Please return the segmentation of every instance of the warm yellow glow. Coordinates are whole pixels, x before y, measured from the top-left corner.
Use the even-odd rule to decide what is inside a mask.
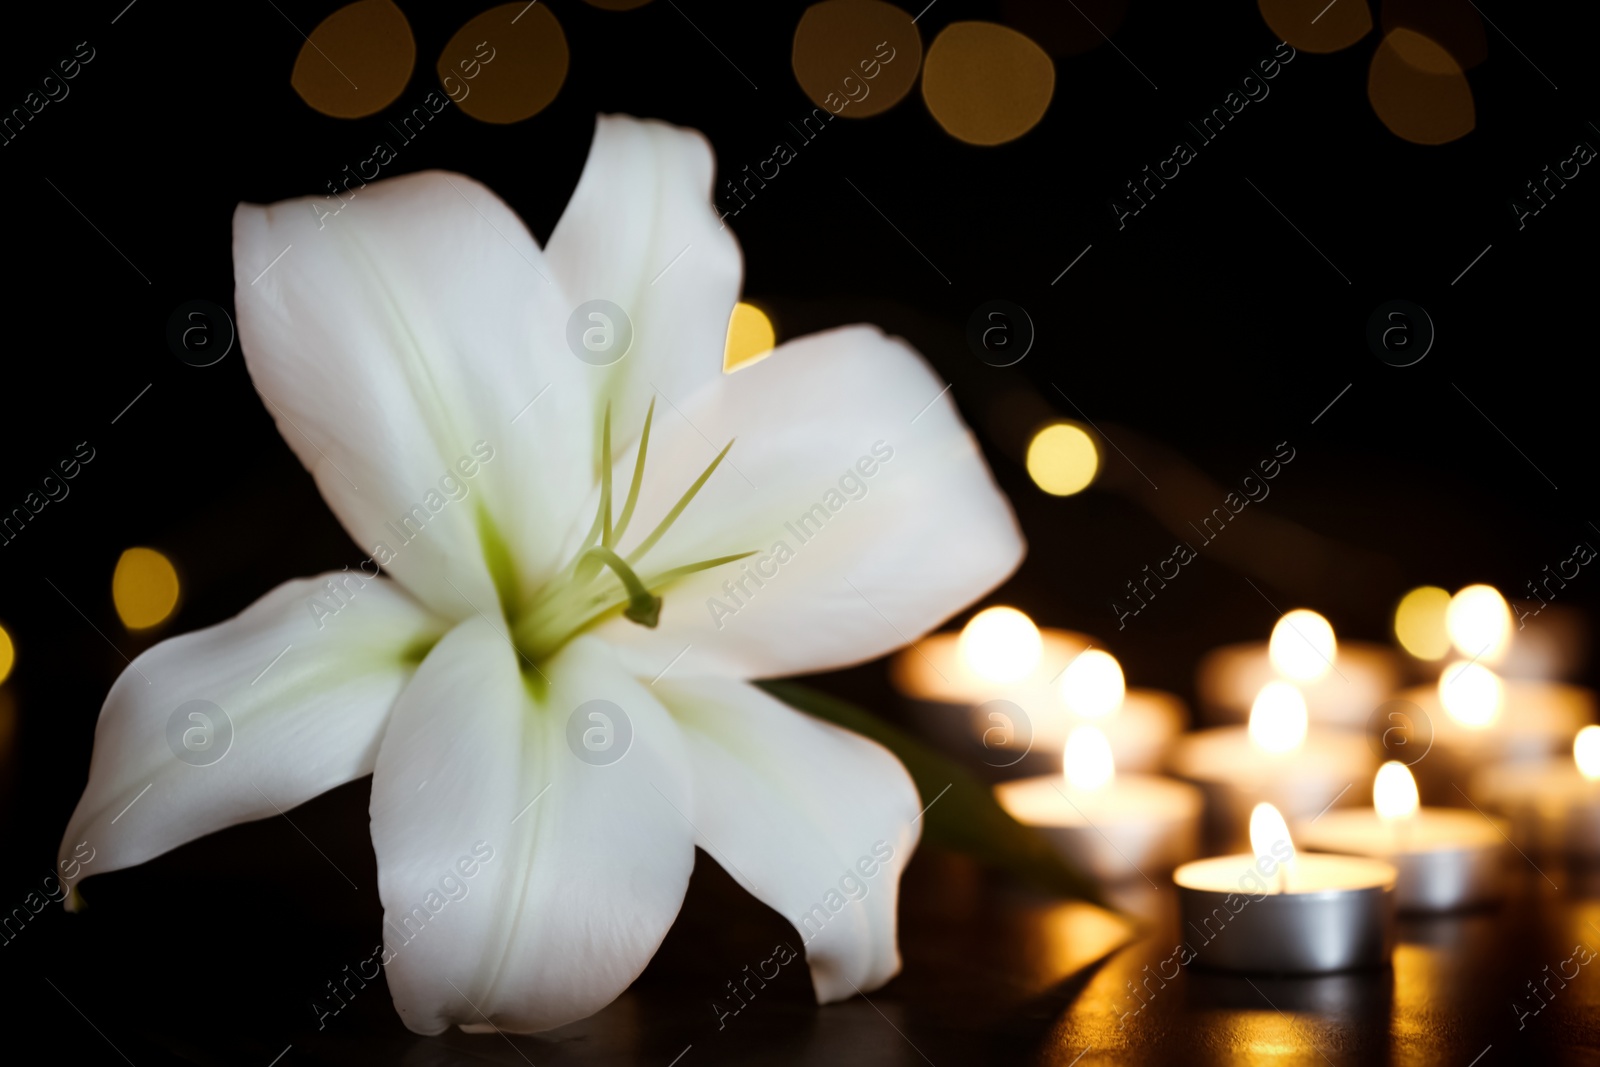
[[[339,118],[360,118],[380,112],[398,97],[413,74],[416,52],[415,40],[406,17],[393,0],[359,0],[336,9],[312,30],[300,50],[291,74],[291,85],[307,104],[328,116]]]
[[[1268,752],[1279,753],[1291,751],[1303,744],[1308,730],[1308,710],[1303,696],[1294,685],[1280,680],[1265,684],[1254,700],[1249,717],[1248,732],[1251,739],[1258,747]]]
[[[1079,791],[1093,791],[1101,789],[1114,779],[1115,773],[1113,753],[1105,735],[1097,726],[1083,725],[1074,729],[1069,736],[1063,751],[1063,770],[1070,786]]]
[[[1259,862],[1265,857],[1284,868],[1290,867],[1294,861],[1294,848],[1286,822],[1276,807],[1266,801],[1255,805],[1250,817],[1249,834],[1252,850]],[[1288,859],[1280,859],[1287,849]]]
[[[962,662],[971,673],[987,681],[999,683],[1015,682],[1029,675],[1037,666],[1042,655],[1043,645],[1038,629],[1026,614],[1014,608],[999,606],[983,610],[967,623],[958,640],[958,650]]]
[[[923,68],[922,93],[929,111],[947,133],[972,145],[998,145],[1015,139],[1030,131],[1044,116],[1053,95],[1056,70],[1048,54],[1029,38],[1003,25],[977,21],[957,21],[946,25],[928,48]]]
[[[1441,675],[1438,684],[1438,694],[1445,711],[1460,725],[1474,729],[1486,727],[1498,718],[1504,699],[1503,684],[1493,671],[1479,663],[1467,662],[1450,665]]]
[[[1297,681],[1307,682],[1316,680],[1330,671],[1337,654],[1337,642],[1331,624],[1317,612],[1306,609],[1295,609],[1283,615],[1275,625],[1269,643],[1269,659],[1278,673]]]
[[[1373,786],[1373,801],[1376,812],[1380,819],[1391,820],[1412,818],[1419,808],[1419,795],[1415,780],[1408,768],[1402,763],[1392,760],[1384,763],[1377,772]]]
[[[1064,672],[1060,684],[1062,698],[1069,711],[1084,718],[1098,719],[1114,713],[1122,706],[1126,691],[1124,675],[1118,661],[1109,653],[1096,649],[1089,649],[1079,655]]]
[[[731,315],[725,346],[724,371],[730,373],[772,354],[776,341],[775,329],[768,316],[758,307],[741,301],[737,303]]]
[[[1471,86],[1452,54],[1437,42],[1408,28],[1398,27],[1387,33],[1373,54],[1368,77],[1368,95],[1375,114],[1393,134],[1418,145],[1439,145],[1461,138],[1475,128],[1475,104]]]
[[[176,606],[179,593],[179,581],[175,568],[166,557],[154,549],[135,547],[125,551],[118,560],[113,574],[112,591],[115,608],[125,626],[134,631],[156,626],[167,618]]]
[[[1589,725],[1582,728],[1575,737],[1573,749],[1575,761],[1580,772],[1586,780],[1593,781],[1600,780],[1600,726]]]
[[[1373,23],[1366,0],[1345,0],[1329,5],[1318,14],[1316,9],[1295,0],[1257,0],[1260,12],[1271,30],[1298,51],[1313,53],[1331,53],[1353,45],[1371,31]]]
[[[9,676],[14,662],[14,647],[11,639],[4,627],[0,625],[0,684],[4,683]]]
[[[1395,610],[1393,626],[1396,638],[1408,653],[1420,659],[1435,660],[1443,658],[1451,649],[1451,640],[1446,621],[1447,611],[1452,599],[1447,591],[1437,586],[1425,586],[1411,590],[1400,601]]]
[[[1099,454],[1092,437],[1078,425],[1063,422],[1046,426],[1034,436],[1028,447],[1026,458],[1026,466],[1031,478],[1045,492],[1058,496],[1068,496],[1080,492],[1093,482],[1099,467]]]
[[[1450,601],[1445,618],[1448,633],[1457,650],[1464,656],[1487,663],[1498,662],[1510,644],[1512,616],[1507,602],[1492,585],[1476,584],[1460,589]]]

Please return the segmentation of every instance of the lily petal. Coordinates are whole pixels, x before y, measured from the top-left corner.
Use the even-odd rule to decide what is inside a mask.
[[[594,479],[587,465],[555,461],[593,438],[583,372],[589,369],[567,350],[563,330],[568,309],[544,257],[519,218],[495,194],[462,175],[426,171],[356,189],[347,206],[332,198],[300,198],[263,207],[241,203],[234,216],[234,258],[239,332],[248,369],[281,433],[314,477],[324,498],[359,547],[438,613],[454,619],[495,611],[497,601],[533,587],[559,562],[554,557]],[[496,533],[511,551],[496,551]]]
[[[634,671],[651,678],[671,663],[672,676],[721,674],[752,678],[819,671],[870,660],[917,638],[1001,582],[1019,563],[1025,545],[1009,505],[994,483],[976,443],[928,366],[908,345],[871,327],[855,326],[813,335],[782,345],[771,357],[716,380],[676,411],[659,412],[648,455],[655,474],[647,477],[634,528],[647,532],[725,441],[737,439],[729,455],[682,516],[640,564],[641,574],[657,574],[673,566],[755,549],[760,555],[692,575],[666,588],[658,628],[647,629],[617,618],[595,632],[620,647]]]
[[[434,648],[397,704],[374,771],[371,811],[385,921],[387,980],[403,1022],[416,1033],[435,1034],[454,1024],[522,1032],[544,1030],[590,1015],[619,995],[647,964],[679,910],[693,864],[689,772],[681,732],[650,692],[620,669],[610,651],[590,637],[574,641],[541,668],[550,683],[520,673],[521,662],[503,635],[483,619],[462,622]],[[578,739],[569,744],[569,719],[581,705],[606,700],[612,745],[627,745],[615,762],[603,763],[616,748],[602,748],[593,764],[580,759],[582,729],[607,730],[601,721],[579,718]]]
[[[710,202],[715,161],[710,145],[700,133],[659,122],[605,115],[598,117],[594,140],[580,181],[548,243],[547,256],[573,306],[597,298],[620,305],[632,322],[635,340],[629,353],[611,367],[591,369],[597,413],[610,400],[618,447],[634,440],[654,390],[677,403],[720,374],[727,331],[741,282],[742,258],[731,230],[720,224]]]
[[[901,964],[896,944],[896,908],[900,876],[920,835],[918,792],[904,768],[888,750],[858,735],[800,713],[743,682],[704,678],[654,686],[686,734],[694,772],[696,843],[794,926],[808,956],[816,998],[822,1004],[876,989],[898,973]]]
[[[361,580],[347,572],[291,581],[274,589],[231,620],[161,642],[138,657],[113,685],[98,720],[88,783],[65,832],[59,853],[64,859],[80,841],[95,850],[90,875],[132,866],[222,827],[279,814],[327,790],[371,772],[391,706],[415,668],[419,651],[439,635],[442,625],[395,583],[380,579]],[[342,591],[343,606],[330,615],[326,608],[341,603],[327,590],[330,580]]]

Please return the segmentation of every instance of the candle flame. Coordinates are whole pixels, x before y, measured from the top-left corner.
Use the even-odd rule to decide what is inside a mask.
[[[1474,584],[1459,590],[1452,598],[1446,610],[1446,628],[1455,647],[1462,655],[1488,663],[1498,662],[1510,644],[1512,615],[1506,600],[1492,585]]]
[[[1014,608],[1003,606],[996,606],[981,611],[968,622],[958,638],[958,651],[962,661],[970,672],[985,681],[1004,684],[1019,681],[1035,670],[1042,656],[1043,645],[1038,629],[1026,614]]]
[[[1337,654],[1337,641],[1331,624],[1319,613],[1306,609],[1297,609],[1284,614],[1274,627],[1269,643],[1269,659],[1277,673],[1296,681],[1306,682],[1318,680],[1330,671]]]
[[[1441,674],[1438,684],[1438,694],[1445,711],[1461,726],[1471,729],[1482,729],[1492,724],[1499,715],[1504,700],[1503,683],[1493,671],[1479,663],[1469,662],[1453,664]]]
[[[1262,802],[1255,805],[1250,818],[1249,833],[1252,850],[1257,859],[1257,870],[1264,872],[1278,866],[1284,869],[1284,882],[1294,863],[1295,850],[1286,822],[1277,808],[1270,803]]]
[[[1419,807],[1419,793],[1413,776],[1404,763],[1392,760],[1384,763],[1377,772],[1373,786],[1373,804],[1379,818],[1386,821],[1410,818],[1415,815]]]
[[[1573,748],[1575,761],[1581,774],[1588,781],[1600,780],[1600,726],[1589,725],[1582,728],[1576,736]]]
[[[1281,681],[1274,681],[1266,684],[1257,695],[1251,709],[1248,727],[1249,738],[1260,748],[1270,753],[1282,753],[1296,749],[1304,743],[1308,728],[1308,713],[1304,697],[1294,685]]]
[[[1449,653],[1453,644],[1446,625],[1446,617],[1452,598],[1446,590],[1436,586],[1423,586],[1411,590],[1399,602],[1394,613],[1393,626],[1396,638],[1409,654],[1422,660],[1440,660]]]
[[[1109,653],[1096,649],[1089,649],[1077,656],[1064,672],[1060,684],[1061,696],[1069,711],[1084,718],[1095,719],[1102,718],[1118,710],[1124,701],[1126,690],[1124,674],[1116,658]]]
[[[1064,747],[1063,758],[1064,774],[1070,786],[1077,790],[1092,792],[1101,789],[1111,782],[1115,775],[1114,757],[1106,736],[1099,728],[1091,725],[1084,725],[1073,729]]]

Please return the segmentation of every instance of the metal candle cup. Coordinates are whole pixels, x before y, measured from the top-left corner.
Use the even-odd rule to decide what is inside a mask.
[[[1189,943],[1202,966],[1231,971],[1286,974],[1323,973],[1388,965],[1394,939],[1395,889],[1398,873],[1389,863],[1363,857],[1308,854],[1296,856],[1294,875],[1283,888],[1260,872],[1256,855],[1238,854],[1191,862],[1175,870],[1182,929],[1197,938]]]

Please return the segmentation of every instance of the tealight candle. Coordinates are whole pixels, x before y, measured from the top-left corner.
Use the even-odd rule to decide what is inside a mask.
[[[1250,814],[1251,853],[1210,858],[1185,864],[1174,871],[1183,930],[1196,935],[1199,943],[1189,942],[1197,961],[1205,966],[1232,971],[1296,974],[1321,973],[1386,965],[1394,941],[1396,867],[1368,857],[1296,852],[1281,813],[1269,803],[1261,803]]]
[[[1157,690],[1127,688],[1121,666],[1112,654],[1093,647],[1082,652],[1070,662],[1053,688],[1041,693],[1019,694],[1013,702],[1022,709],[1028,721],[1020,727],[1014,721],[1016,708],[988,701],[973,708],[974,735],[985,751],[986,761],[995,766],[1014,767],[1020,774],[1041,774],[1053,770],[1069,735],[1078,727],[1092,723],[1105,733],[1119,768],[1149,772],[1157,769],[1172,738],[1182,730],[1187,718],[1184,705],[1176,696]]]
[[[1398,683],[1397,656],[1383,645],[1338,640],[1329,621],[1314,611],[1299,608],[1283,615],[1275,625],[1269,641],[1229,645],[1213,650],[1202,659],[1197,676],[1197,694],[1209,720],[1223,722],[1243,719],[1263,686],[1274,679],[1291,681],[1301,689],[1312,721],[1324,726],[1363,727],[1370,713]]]
[[[1424,778],[1425,793],[1447,800],[1456,800],[1455,783],[1466,782],[1474,770],[1490,763],[1543,760],[1563,749],[1575,732],[1595,718],[1595,696],[1589,689],[1560,683],[1501,678],[1489,667],[1479,662],[1456,662],[1444,670],[1434,686],[1416,687],[1400,692],[1397,697],[1418,707],[1431,730],[1431,749],[1427,759],[1415,765]]]
[[[1588,725],[1577,732],[1571,757],[1498,764],[1481,769],[1470,781],[1470,795],[1487,809],[1505,817],[1510,822],[1512,839],[1520,849],[1549,856],[1565,853],[1580,861],[1600,860],[1600,726]]]
[[[1021,702],[1019,698],[1048,693],[1050,684],[1074,659],[1094,642],[1086,635],[1053,629],[1040,630],[1025,613],[1010,607],[998,606],[985,609],[972,618],[960,633],[932,634],[901,651],[891,662],[891,680],[926,730],[953,751],[970,752],[973,744],[971,709],[985,702],[1000,699]]]
[[[1251,807],[1264,799],[1296,819],[1312,817],[1332,804],[1354,802],[1348,787],[1372,774],[1377,760],[1364,735],[1347,731],[1309,730],[1307,706],[1299,690],[1285,681],[1272,681],[1263,686],[1253,705],[1248,727],[1218,727],[1186,735],[1175,744],[1170,761],[1173,774],[1202,786],[1211,802],[1214,831],[1227,841],[1239,840]]]
[[[1507,837],[1503,824],[1465,808],[1420,808],[1417,784],[1405,764],[1392,760],[1381,765],[1373,783],[1373,807],[1330,811],[1296,830],[1303,846],[1314,851],[1364,855],[1384,859],[1398,870],[1396,899],[1399,910],[1426,912],[1448,911],[1492,902],[1501,898]]]
[[[1196,788],[1166,777],[1117,772],[1110,744],[1098,726],[1086,725],[1075,728],[1064,745],[1061,773],[1003,782],[994,787],[997,801],[1015,820],[1038,829],[1070,863],[1104,881],[1118,881],[1168,870],[1198,854],[1202,796]]]

